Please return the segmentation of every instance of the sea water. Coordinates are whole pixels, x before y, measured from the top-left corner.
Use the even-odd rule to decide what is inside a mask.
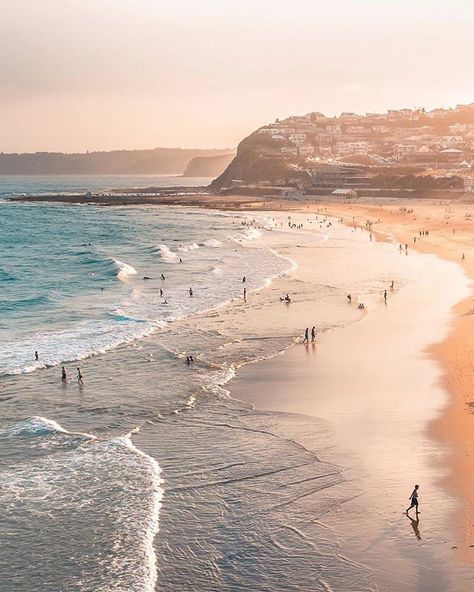
[[[324,525],[323,517],[355,493],[358,473],[324,457],[331,446],[331,427],[316,418],[268,412],[232,398],[227,385],[240,365],[278,354],[294,342],[295,328],[286,320],[287,306],[279,302],[280,294],[290,290],[296,309],[320,318],[325,330],[358,319],[344,304],[349,281],[365,294],[366,302],[381,289],[388,248],[364,253],[364,264],[349,278],[334,273],[338,262],[353,256],[362,239],[345,233],[336,240],[324,219],[298,234],[298,249],[323,248],[314,263],[323,273],[318,281],[296,274],[294,263],[283,250],[269,247],[291,240],[287,223],[264,214],[254,215],[175,207],[108,207],[0,202],[0,591],[10,592],[198,590],[377,590],[373,570],[346,557],[337,534]],[[274,323],[260,324],[275,303],[278,308]],[[76,382],[77,366],[81,368],[85,383]],[[95,180],[94,188],[106,189],[106,181]],[[184,363],[189,354],[196,360],[189,366]],[[68,379],[60,380],[64,364]],[[25,192],[19,182],[14,193]]]

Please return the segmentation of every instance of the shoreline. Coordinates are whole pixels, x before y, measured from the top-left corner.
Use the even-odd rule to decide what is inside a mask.
[[[363,500],[349,501],[343,519],[338,514],[325,516],[325,524],[339,532],[348,528],[351,533],[342,545],[348,547],[350,556],[362,564],[367,563],[376,572],[388,571],[383,582],[391,590],[406,590],[408,581],[413,585],[430,586],[429,590],[464,590],[451,582],[464,577],[455,571],[454,565],[461,557],[452,550],[461,547],[457,530],[450,527],[449,516],[457,511],[456,496],[447,496],[442,483],[451,452],[429,433],[428,426],[444,415],[449,395],[440,383],[441,367],[427,352],[449,336],[457,304],[463,296],[464,276],[455,266],[434,255],[416,255],[421,263],[429,269],[428,275],[411,281],[390,298],[386,310],[381,303],[357,321],[321,335],[315,347],[296,344],[281,355],[241,368],[227,387],[233,397],[256,406],[257,411],[313,417],[327,421],[336,429],[336,443],[315,452],[323,461],[340,464],[340,449],[353,469],[361,462],[366,439],[370,444],[360,470],[369,473],[361,479],[367,487]],[[426,549],[418,547],[402,529],[406,521],[401,508],[413,479],[425,486],[421,537],[431,540]],[[426,306],[431,293],[438,293],[446,281],[452,288],[458,281],[460,289]],[[438,575],[418,580],[414,573],[418,564]],[[376,554],[364,555],[363,544],[372,548],[379,536],[384,543],[382,549],[378,544]],[[392,242],[386,242],[385,252],[392,250],[403,263],[408,262]],[[466,560],[473,562],[472,548],[462,548]],[[373,517],[368,526],[357,517],[370,513]],[[381,534],[388,528],[397,530],[389,536]],[[438,516],[437,507],[443,507],[443,516]],[[368,376],[366,360],[372,360]],[[415,534],[418,539],[418,526],[412,526]],[[368,238],[366,232],[354,235]],[[357,351],[359,344],[363,344],[363,351]],[[379,250],[374,240],[370,245]],[[396,574],[407,573],[406,579]],[[380,492],[380,500],[373,490]],[[379,428],[388,435],[378,433]]]
[[[471,229],[471,218],[465,213],[474,211],[474,204],[424,204],[418,203],[413,205],[414,213],[400,213],[386,207],[382,208],[364,204],[353,204],[344,208],[333,205],[330,210],[337,215],[356,216],[356,222],[362,223],[368,218],[380,220],[375,226],[375,230],[394,237],[402,243],[408,243],[410,249],[423,253],[432,253],[443,259],[461,265],[464,272],[470,280],[470,295],[455,305],[450,331],[443,341],[428,348],[428,352],[440,365],[443,371],[441,379],[451,397],[440,416],[431,423],[430,430],[435,438],[450,445],[452,451],[452,464],[446,466],[447,475],[443,481],[445,487],[464,501],[459,508],[457,517],[460,534],[460,549],[473,544],[474,528],[474,407],[471,393],[474,385],[474,367],[471,360],[474,353],[474,316],[473,311],[474,249],[469,244]],[[463,553],[462,561],[473,562],[472,553]],[[419,236],[420,227],[429,231],[429,236]],[[412,237],[418,237],[415,244]],[[466,259],[461,260],[464,252]]]
[[[281,216],[284,221],[286,214],[298,214],[300,217],[317,214],[329,215],[344,219],[346,223],[352,224],[352,218],[353,214],[357,214],[357,218],[356,222],[362,225],[367,218],[380,218],[380,222],[374,225],[373,230],[374,234],[380,233],[380,236],[388,237],[393,236],[404,242],[409,242],[412,237],[415,230],[421,224],[420,219],[410,218],[397,212],[387,212],[382,208],[373,205],[353,204],[316,204],[292,202],[290,203],[281,203],[282,211],[276,212],[275,203],[269,202],[267,210],[264,203],[253,203],[254,209],[242,200],[236,207],[244,215],[256,215],[260,212],[266,211],[274,212]],[[463,364],[468,357],[468,353],[463,351],[464,339],[470,335],[464,325],[466,317],[472,324],[473,320],[470,316],[463,317],[459,316],[469,311],[468,304],[469,298],[463,302],[457,304],[452,312],[452,328],[442,343],[437,343],[436,345],[428,347],[428,350],[434,357],[438,361],[442,359],[443,355],[447,356],[441,367],[448,369],[444,377],[440,377],[448,387],[451,394],[455,388],[459,388],[461,393],[468,393],[462,390],[465,386],[465,382],[457,380],[456,373],[457,367],[452,364],[457,361],[464,370]],[[430,226],[430,240],[426,239],[418,241],[416,246],[421,252],[430,253],[433,251],[432,239],[434,242],[434,246],[440,249],[440,253],[435,253],[442,259],[449,259],[442,256],[444,244],[440,246],[437,242],[439,235],[435,232],[444,229],[445,221],[438,218],[434,220],[432,218],[428,221],[423,220],[423,228]],[[436,424],[440,421],[446,421],[445,429],[445,433],[441,432],[443,442],[447,442],[451,444],[453,439],[451,434],[453,422],[462,422],[467,406],[453,405],[456,411],[453,417],[448,412],[450,408],[447,404],[448,400],[439,408],[439,418],[435,420]],[[249,365],[245,365],[238,370],[238,375],[253,371],[260,366],[270,367],[273,363],[277,365],[286,356],[288,351],[292,352],[298,350],[300,346],[292,347],[280,356],[272,357],[257,363]],[[268,308],[268,302],[265,308],[266,314],[273,319],[273,322],[284,322],[286,307],[282,307],[279,302],[275,305],[271,304]],[[291,309],[303,318],[307,314],[307,303],[301,302],[296,299],[292,302]],[[466,460],[457,455],[456,460],[456,473],[462,476],[462,472],[469,466],[464,462]],[[230,210],[227,199],[224,207],[220,207],[216,204],[210,205],[201,201],[199,206],[195,203],[191,204],[195,207],[211,208],[215,209]],[[298,243],[304,242],[297,238],[294,248],[298,248],[297,252],[303,256],[307,256],[311,249],[304,249],[304,245]],[[349,326],[359,326],[373,315],[364,313],[362,322],[360,317],[352,319],[355,322],[349,321]],[[455,491],[457,495],[461,489],[463,495],[468,495],[469,491],[469,482],[465,479]],[[443,471],[446,472],[448,464],[446,450],[443,450],[445,454],[440,461],[443,463]],[[365,244],[368,245],[368,238],[366,233],[362,231],[357,231],[354,236],[364,237]],[[455,434],[463,445],[469,433],[469,432],[461,434]],[[260,301],[261,305],[265,304],[265,296],[268,300],[269,290],[264,290]],[[284,278],[277,282],[279,289],[283,289],[287,284]],[[232,313],[231,307],[226,307],[226,320],[232,317]],[[454,345],[449,351],[445,351],[445,344],[451,340]],[[277,247],[277,251],[280,256],[286,257],[289,253],[281,252]],[[343,301],[341,309],[338,313],[349,307]],[[468,552],[465,560],[472,559],[472,552]],[[271,233],[271,243],[273,243],[277,233]],[[465,508],[460,508],[460,516],[465,516]],[[452,256],[452,260],[456,261],[458,254],[456,251]],[[339,328],[335,327],[336,332],[345,331],[347,328]],[[454,339],[452,334],[456,332],[458,327],[460,335],[456,335]],[[437,209],[436,205],[430,204],[426,207]],[[298,272],[303,273],[304,269],[308,265],[304,265]],[[441,291],[441,288],[434,293],[436,298]],[[328,275],[327,282],[331,284],[331,275]],[[423,436],[424,428],[420,428],[420,436]],[[443,483],[449,491],[449,481],[447,484]],[[468,536],[465,536],[465,543],[469,542]],[[461,551],[455,556],[460,559]],[[229,384],[232,393],[233,382]],[[285,244],[284,237],[279,243]],[[326,340],[326,332],[321,339]],[[431,296],[425,294],[425,300]],[[238,313],[240,317],[244,310]],[[126,205],[140,205],[135,203]],[[390,203],[390,207],[397,207]],[[372,246],[376,247],[376,240]],[[410,307],[409,303],[406,303],[406,307]],[[448,587],[439,589],[444,591]],[[454,379],[454,384],[449,381]],[[400,202],[395,205],[399,205],[404,202]],[[245,207],[239,207],[245,203]],[[330,338],[331,332],[330,330],[328,336]],[[467,365],[466,370],[471,369]],[[232,308],[235,314],[235,307]],[[162,201],[159,205],[164,205]],[[405,260],[404,255],[401,260]],[[259,311],[254,311],[256,315]],[[442,502],[445,498],[440,498]],[[187,204],[177,204],[180,205],[189,205]],[[448,505],[448,514],[450,506]],[[259,332],[254,329],[255,333]],[[328,249],[328,257],[330,252]],[[350,544],[354,544],[353,540]],[[439,588],[431,588],[434,590]],[[423,518],[426,519],[424,514]]]

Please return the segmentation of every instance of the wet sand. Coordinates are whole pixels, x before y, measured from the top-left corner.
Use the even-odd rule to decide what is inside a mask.
[[[448,490],[462,497],[458,512],[458,532],[461,561],[473,561],[473,554],[464,552],[474,541],[474,388],[474,312],[471,288],[470,296],[456,305],[451,330],[444,340],[431,348],[430,352],[439,362],[443,371],[443,382],[450,395],[449,401],[441,416],[431,424],[431,432],[442,441],[450,445],[453,451],[443,481]],[[474,203],[457,203],[445,201],[441,204],[418,201],[386,203],[382,200],[377,204],[365,203],[349,205],[328,204],[328,211],[342,216],[349,225],[355,216],[355,222],[364,225],[367,219],[380,221],[373,225],[376,231],[392,236],[402,243],[408,243],[409,247],[423,253],[434,253],[442,258],[460,264],[470,280],[474,279],[474,256],[473,227]],[[401,207],[413,209],[411,213],[399,211]],[[429,235],[419,236],[419,230],[429,231]]]
[[[442,486],[452,457],[452,449],[433,437],[429,427],[447,408],[449,397],[441,366],[432,351],[440,350],[457,318],[452,308],[468,294],[468,280],[458,266],[431,255],[399,254],[397,244],[377,244],[374,239],[369,248],[396,254],[397,260],[384,259],[384,264],[393,266],[384,272],[370,259],[373,272],[388,287],[391,272],[416,258],[423,272],[416,278],[395,277],[395,289],[384,306],[382,290],[377,297],[361,296],[368,307],[368,313],[356,323],[324,332],[313,345],[297,344],[279,357],[241,368],[230,386],[231,396],[256,404],[257,409],[324,419],[333,431],[333,441],[323,450],[316,451],[323,461],[339,463],[344,457],[350,480],[354,469],[362,485],[353,499],[324,517],[324,524],[335,532],[351,558],[365,565],[376,574],[377,584],[392,592],[410,589],[460,592],[472,586],[472,571],[456,565],[459,557],[474,558],[473,542],[462,537],[454,518],[462,504],[453,493]],[[418,523],[403,514],[415,481],[421,484],[422,513]],[[359,260],[351,260],[334,257],[331,264],[333,275],[358,273]],[[304,255],[294,252],[301,274],[314,273]],[[305,325],[311,326],[317,313],[305,306]],[[356,229],[357,240],[369,241],[368,232]],[[336,213],[347,216],[349,212],[341,208]],[[317,310],[319,301],[315,298],[313,306]],[[379,232],[389,232],[389,225]]]

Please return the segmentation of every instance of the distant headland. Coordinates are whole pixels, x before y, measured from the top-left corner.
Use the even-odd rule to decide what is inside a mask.
[[[181,174],[212,177],[219,175],[226,167],[236,153],[230,149],[192,149],[170,148],[157,148],[148,150],[127,150],[101,151],[82,153],[57,153],[49,152],[0,154],[0,175],[79,175],[83,174],[98,175],[116,175],[120,174],[153,175]]]

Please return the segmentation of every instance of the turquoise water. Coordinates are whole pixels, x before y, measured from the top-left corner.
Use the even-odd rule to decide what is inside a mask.
[[[237,240],[240,230],[231,216],[171,208],[109,208],[0,202],[1,231],[0,242],[0,277],[2,289],[0,300],[0,374],[23,373],[37,368],[85,358],[157,330],[164,322],[217,306],[242,294],[241,277],[249,274],[248,290],[260,287],[268,277],[281,272],[286,263],[264,250],[252,263]],[[34,360],[34,351],[39,351],[39,361]],[[189,288],[194,290],[194,298],[189,297]],[[252,274],[248,273],[250,263],[254,269]]]
[[[317,293],[319,322],[329,330],[346,309],[347,280],[324,262],[336,249],[342,262],[358,247],[357,239],[328,242],[321,223],[291,239],[270,215],[253,216],[177,207],[102,207],[89,205],[31,204],[2,200],[0,206],[0,592],[107,592],[285,590],[354,592],[378,590],[372,569],[345,558],[337,532],[323,524],[324,516],[334,507],[341,507],[358,486],[356,467],[347,479],[342,464],[322,461],[317,454],[331,449],[331,427],[316,418],[255,410],[252,405],[232,398],[226,386],[241,364],[276,355],[290,345],[300,328],[289,323],[287,305],[280,302],[281,293],[291,292],[295,309],[314,316],[314,298]],[[280,235],[282,249],[292,239],[300,249],[311,248],[322,274],[321,280],[285,276],[294,264],[268,247]],[[33,179],[34,192],[65,190],[65,181]],[[378,293],[381,285],[362,269],[357,272],[362,289]],[[106,190],[109,179],[97,179],[82,189]],[[29,192],[33,186],[16,179],[15,193]],[[67,190],[77,191],[78,181],[70,180]],[[85,380],[79,385],[76,375],[78,365]],[[66,366],[66,381],[61,380],[61,365]],[[196,360],[189,366],[184,362],[189,354]],[[149,184],[128,179],[132,186]],[[268,316],[268,305],[278,308]],[[249,302],[242,300],[245,286]],[[318,243],[328,247],[317,252]]]
[[[22,195],[37,195],[55,193],[66,193],[106,192],[113,189],[155,187],[194,186],[205,186],[212,182],[212,178],[202,177],[197,178],[191,177],[146,175],[142,176],[134,175],[90,175],[64,176],[60,175],[50,176],[45,175],[39,176],[33,175],[17,176],[0,175],[0,198],[9,196]]]

